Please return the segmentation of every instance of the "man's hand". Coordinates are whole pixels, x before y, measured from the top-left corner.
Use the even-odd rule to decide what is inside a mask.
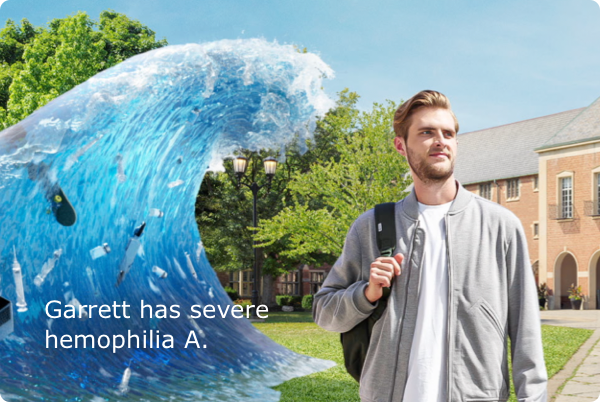
[[[369,283],[365,290],[365,297],[372,303],[374,303],[382,297],[384,287],[390,287],[392,279],[394,275],[398,276],[401,272],[400,266],[404,258],[403,254],[397,254],[393,257],[379,257],[373,262],[371,264]]]

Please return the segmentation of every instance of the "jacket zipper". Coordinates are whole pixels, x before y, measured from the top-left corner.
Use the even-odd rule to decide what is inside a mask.
[[[409,269],[407,276],[404,301],[404,304],[402,316],[402,322],[401,322],[397,346],[396,351],[397,349],[395,364],[393,374],[392,391],[390,395],[390,402],[393,402],[393,397],[395,389],[396,374],[398,367],[398,357],[403,330],[406,309],[407,305],[408,293],[410,281],[410,274],[413,269]],[[417,220],[417,224],[412,236],[411,243],[410,255],[408,261],[409,268],[410,267],[413,253],[414,253],[414,243],[417,232],[420,226],[420,222],[421,221]],[[406,384],[406,379],[405,381],[404,387]]]
[[[448,299],[447,322],[447,331],[446,335],[447,347],[447,351],[446,355],[447,359],[447,370],[446,374],[447,390],[447,395],[446,400],[451,401],[451,362],[452,360],[451,353],[452,355],[450,337],[451,332],[450,330],[452,310],[452,291],[453,287],[451,267],[450,250],[449,243],[450,233],[448,213],[445,215],[446,231],[446,249],[448,273]]]

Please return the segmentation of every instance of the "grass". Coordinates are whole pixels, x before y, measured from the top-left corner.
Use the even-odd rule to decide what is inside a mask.
[[[361,402],[358,393],[358,384],[345,370],[344,366],[339,334],[326,331],[315,325],[310,312],[275,313],[271,312],[265,323],[255,323],[256,328],[275,341],[298,353],[315,357],[334,361],[337,366],[325,371],[288,381],[274,388],[282,393],[281,402]],[[542,325],[543,344],[546,366],[549,378],[558,372],[567,362],[570,358],[591,335],[593,331],[589,330],[550,326]],[[511,401],[516,401],[511,379]]]
[[[324,401],[347,402],[360,402],[358,395],[358,383],[345,371],[339,334],[323,330],[314,323],[310,312],[275,313],[270,312],[269,317],[265,323],[254,323],[255,327],[275,341],[298,353],[332,361],[338,365],[328,370],[288,381],[274,388],[282,393],[281,402],[315,402]]]

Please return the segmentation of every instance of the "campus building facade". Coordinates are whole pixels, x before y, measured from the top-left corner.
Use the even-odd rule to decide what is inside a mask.
[[[538,283],[546,283],[551,292],[549,309],[570,308],[568,292],[570,285],[580,286],[585,296],[582,308],[600,309],[600,98],[587,107],[464,134],[458,136],[458,157],[455,172],[456,177],[470,191],[500,204],[515,213],[521,221],[527,237],[531,265]]]

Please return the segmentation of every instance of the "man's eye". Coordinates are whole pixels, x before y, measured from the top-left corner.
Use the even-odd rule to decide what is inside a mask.
[[[431,131],[427,130],[422,132],[424,134],[431,134]]]

